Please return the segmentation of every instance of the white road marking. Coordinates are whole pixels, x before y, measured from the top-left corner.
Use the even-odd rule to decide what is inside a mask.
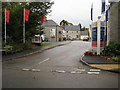
[[[49,60],[51,58],[48,58],[38,63],[39,64],[40,64]]]
[[[55,70],[56,72],[61,73],[65,73],[67,71],[59,70]]]
[[[29,71],[30,69],[23,68],[22,70],[25,71]]]
[[[69,73],[74,74],[78,74],[82,72],[72,71]]]
[[[99,74],[99,72],[88,72],[88,74]]]
[[[85,69],[77,69],[74,71],[85,71]]]
[[[99,69],[90,69],[90,71],[102,71]]]
[[[40,72],[40,69],[31,69],[31,71],[36,72]]]

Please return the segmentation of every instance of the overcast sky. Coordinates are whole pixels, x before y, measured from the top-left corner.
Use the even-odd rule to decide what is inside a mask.
[[[89,25],[91,21],[90,19],[91,15],[90,13],[91,9],[91,5],[93,2],[93,20],[96,21],[98,16],[102,15],[101,14],[101,0],[52,0],[50,1],[54,1],[54,3],[51,9],[52,11],[47,17],[48,19],[52,19],[59,24],[63,19],[68,21],[69,22],[73,23],[74,25],[78,25],[80,22],[83,26],[88,27],[89,27]]]

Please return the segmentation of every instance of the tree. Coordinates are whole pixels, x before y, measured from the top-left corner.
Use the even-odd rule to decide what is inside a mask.
[[[30,10],[30,12],[29,21],[24,23],[27,25],[25,25],[26,27],[25,26],[26,30],[26,39],[31,39],[31,38],[34,34],[41,33],[41,30],[44,28],[40,27],[38,31],[37,26],[42,24],[39,22],[43,19],[40,17],[44,16],[48,15],[47,14],[51,12],[51,10],[50,9],[53,4],[53,2],[28,2],[30,3],[26,2],[21,2],[23,3],[17,2],[3,2],[3,4],[2,4],[3,6],[2,8],[3,18],[2,22],[3,28],[2,30],[3,34],[4,37],[4,21],[5,15],[4,17],[5,9],[5,8],[10,10],[10,21],[11,22],[7,23],[7,37],[10,38],[11,41],[6,42],[8,43],[8,44],[13,41],[13,42],[20,43],[22,42],[23,36],[22,37],[23,33],[23,9],[25,8]]]
[[[85,25],[82,29],[83,31],[86,30]]]
[[[60,23],[61,26],[63,22],[65,24],[63,25],[68,25],[68,21],[64,20],[63,19]]]
[[[74,25],[66,20],[62,20],[60,23],[61,26],[63,22],[64,24],[65,25]]]
[[[88,29],[90,28],[86,28],[84,25],[82,29],[82,26],[80,31],[90,30]]]
[[[72,23],[68,23],[69,27],[70,26],[74,25]]]
[[[82,26],[79,22],[80,31],[82,28]]]

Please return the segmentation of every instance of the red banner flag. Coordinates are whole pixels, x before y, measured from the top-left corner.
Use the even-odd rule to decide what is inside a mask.
[[[30,10],[26,9],[24,9],[24,20],[27,21],[28,21],[30,12]]]
[[[10,15],[10,10],[6,9],[5,8],[6,18],[6,22],[9,23]]]
[[[41,22],[42,23],[43,23],[47,20],[46,16],[43,16]]]

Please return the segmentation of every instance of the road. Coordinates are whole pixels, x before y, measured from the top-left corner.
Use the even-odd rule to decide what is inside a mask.
[[[57,47],[50,49],[38,54],[32,55],[28,57],[21,58],[10,61],[7,61],[3,63],[3,88],[118,88],[118,74],[116,73],[105,71],[97,71],[100,73],[94,74],[90,74],[88,73],[92,68],[85,65],[80,62],[80,58],[83,54],[85,51],[90,49],[90,42],[76,41],[72,41],[71,43],[66,45]],[[76,72],[73,71],[78,71]]]

